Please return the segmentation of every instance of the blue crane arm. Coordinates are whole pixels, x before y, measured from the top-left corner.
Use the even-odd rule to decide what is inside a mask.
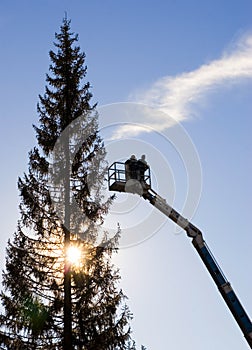
[[[140,195],[177,224],[186,231],[187,235],[192,239],[192,243],[210,274],[227,305],[245,337],[251,349],[252,349],[252,325],[251,321],[230,284],[221,270],[206,243],[200,230],[181,215],[167,203],[165,199],[158,195],[155,191],[151,189],[150,173],[149,169],[136,169],[134,163],[134,167],[130,170],[130,169],[128,160],[126,163],[116,162],[111,165],[108,170],[108,176],[109,190],[113,191],[134,193]]]
[[[195,236],[192,241],[192,242],[203,262],[213,279],[217,287],[223,298],[244,335],[251,349],[252,347],[252,324],[249,317],[246,312],[234,291],[231,285],[227,280],[216,261],[207,245],[203,240],[202,244]]]
[[[148,200],[153,205],[186,231],[187,235],[192,239],[192,243],[210,274],[223,298],[244,335],[244,336],[252,350],[252,324],[250,319],[231,286],[231,285],[226,278],[207,245],[200,230],[186,219],[183,217],[174,209],[161,197],[153,190],[148,190],[143,193],[143,198]]]

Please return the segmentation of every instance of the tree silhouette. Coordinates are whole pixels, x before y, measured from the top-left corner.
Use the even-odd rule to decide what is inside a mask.
[[[129,322],[132,316],[125,302],[126,297],[118,287],[120,276],[118,271],[111,263],[112,251],[116,249],[119,229],[112,240],[107,240],[106,232],[101,235],[103,220],[112,201],[111,197],[105,199],[101,191],[106,173],[105,150],[98,132],[98,117],[95,105],[91,105],[90,83],[84,81],[87,71],[85,64],[85,55],[76,44],[79,37],[70,31],[70,21],[65,17],[59,33],[55,35],[55,51],[50,51],[51,64],[46,79],[47,84],[44,95],[39,97],[38,110],[39,126],[34,126],[39,145],[30,151],[28,172],[18,179],[18,188],[20,192],[20,218],[14,238],[8,242],[6,264],[6,268],[3,274],[3,288],[1,298],[4,310],[1,315],[0,342],[2,349],[54,349],[111,350],[135,349]],[[69,246],[77,247],[81,257],[78,262],[72,262],[68,255]]]

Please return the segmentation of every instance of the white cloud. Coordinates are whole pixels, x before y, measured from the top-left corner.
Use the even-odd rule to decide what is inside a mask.
[[[195,113],[194,109],[200,102],[202,98],[206,98],[208,93],[218,88],[225,88],[226,83],[239,84],[245,79],[252,79],[252,34],[247,35],[238,40],[229,52],[225,52],[222,57],[201,66],[196,70],[189,72],[185,72],[174,77],[170,76],[165,76],[154,83],[148,90],[140,92],[133,97],[134,101],[145,104],[149,106],[155,107],[171,116],[177,121],[182,121],[190,118]],[[167,128],[171,126],[171,119],[167,118],[166,122],[163,117],[161,123],[156,119],[151,121],[148,117],[148,125],[153,126],[156,130],[157,124],[159,130]]]

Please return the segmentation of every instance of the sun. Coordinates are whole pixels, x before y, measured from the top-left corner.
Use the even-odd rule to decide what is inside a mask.
[[[75,246],[71,246],[69,247],[68,247],[66,255],[67,259],[71,265],[78,265],[80,263],[81,259],[81,249],[79,247]]]

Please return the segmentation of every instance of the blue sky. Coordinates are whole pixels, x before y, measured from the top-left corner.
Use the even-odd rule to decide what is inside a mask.
[[[1,51],[0,77],[1,101],[0,109],[1,127],[0,152],[1,166],[1,262],[4,266],[4,246],[16,227],[19,200],[16,185],[17,179],[26,169],[28,152],[35,142],[32,124],[37,122],[36,106],[38,95],[44,92],[45,78],[49,64],[48,52],[52,47],[55,32],[59,30],[65,10],[72,21],[72,31],[79,33],[79,44],[87,54],[88,75],[94,97],[99,106],[115,104],[122,108],[121,102],[143,102],[182,122],[178,134],[188,135],[199,157],[203,177],[194,179],[202,180],[202,192],[196,212],[191,219],[204,233],[206,240],[249,314],[252,315],[252,285],[250,276],[252,239],[251,234],[251,145],[252,84],[251,55],[252,39],[251,1],[176,1],[78,1],[35,1],[0,1]],[[177,349],[210,350],[215,349],[244,350],[248,348],[241,333],[187,237],[176,232],[173,223],[165,222],[160,230],[143,243],[120,251],[114,260],[121,267],[122,287],[129,298],[129,304],[134,315],[133,326],[133,337],[150,350],[165,349]],[[127,121],[129,126],[123,140],[108,140],[109,156],[125,157],[134,150],[139,157],[144,149],[153,171],[155,188],[169,201],[171,197],[176,209],[182,209],[187,197],[189,164],[183,162],[176,148],[170,141],[176,126],[169,127],[169,117],[131,117],[127,119],[106,114],[101,110],[102,126]],[[128,215],[120,214],[120,220],[114,215],[110,220],[121,221],[125,233],[131,225],[131,235],[137,234],[137,223],[145,220],[146,215],[152,211],[147,203],[119,196],[118,201],[123,205],[137,205],[137,210],[131,210]],[[153,132],[140,132],[133,128],[133,121],[153,128]],[[155,213],[153,221],[157,227],[163,219],[162,214]],[[152,234],[146,227],[145,237]]]

